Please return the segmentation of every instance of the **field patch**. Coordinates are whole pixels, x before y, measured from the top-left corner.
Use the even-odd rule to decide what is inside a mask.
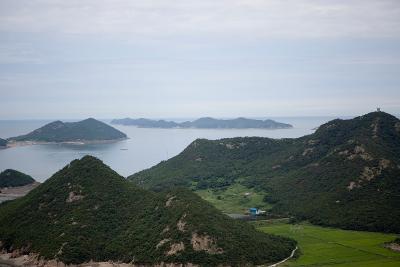
[[[256,192],[254,189],[250,189],[244,186],[237,183],[223,189],[213,189],[199,190],[195,192],[205,200],[209,202],[217,208],[222,211],[226,213],[233,213],[242,214],[248,211],[249,208],[254,207],[260,208],[265,210],[271,207],[266,203],[263,200],[265,193]]]
[[[375,266],[389,267],[400,266],[400,253],[394,252],[382,246],[385,242],[389,242],[395,239],[397,235],[371,232],[350,231],[332,228],[328,228],[306,224],[293,225],[281,222],[277,223],[269,222],[258,222],[254,225],[261,231],[293,238],[297,241],[301,254],[297,259],[289,261],[281,266],[332,266],[336,267]]]

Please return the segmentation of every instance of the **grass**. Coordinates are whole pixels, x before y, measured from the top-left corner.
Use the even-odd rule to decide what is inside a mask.
[[[265,210],[271,208],[263,201],[264,193],[260,193],[246,187],[237,183],[223,189],[213,189],[199,190],[195,192],[205,200],[209,202],[217,208],[222,211],[226,213],[233,213],[242,214],[245,212],[247,212],[250,207],[257,207]],[[250,193],[250,195],[246,196],[245,193]]]
[[[259,222],[255,225],[259,230],[268,233],[277,234],[295,239],[298,243],[300,251],[300,255],[297,259],[291,260],[280,266],[322,266],[345,267],[359,266],[368,267],[376,266],[385,267],[389,267],[400,266],[400,253],[392,251],[383,247],[383,243],[391,241],[395,239],[397,235],[371,232],[350,231],[316,226],[308,224],[293,225],[280,222],[273,223],[263,222]]]

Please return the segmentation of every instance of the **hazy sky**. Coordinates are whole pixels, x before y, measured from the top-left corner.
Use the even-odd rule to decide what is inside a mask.
[[[102,0],[0,0],[0,119],[47,118],[45,119],[94,117],[101,118],[126,117],[193,117],[206,116],[225,117],[248,116],[355,115],[368,112],[380,105],[385,111],[400,114],[400,1],[341,0],[197,0],[168,1]]]

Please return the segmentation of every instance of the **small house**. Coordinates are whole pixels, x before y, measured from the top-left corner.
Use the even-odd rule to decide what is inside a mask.
[[[259,213],[259,209],[257,208],[250,208],[249,211],[251,215],[258,215]]]
[[[250,215],[252,215],[257,216],[262,215],[266,213],[266,211],[261,210],[257,208],[250,208],[249,211]]]

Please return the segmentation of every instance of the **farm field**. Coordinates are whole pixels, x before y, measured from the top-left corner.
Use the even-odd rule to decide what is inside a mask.
[[[321,227],[308,224],[301,224],[295,225],[279,222],[267,223],[269,222],[256,222],[255,225],[260,231],[286,236],[295,239],[298,243],[300,253],[299,257],[281,265],[282,266],[318,266],[351,267],[356,266],[371,267],[375,266],[384,267],[391,267],[400,266],[400,252],[395,252],[383,247],[383,243],[391,241],[395,239],[397,235],[389,234],[368,232],[352,231],[330,228]]]
[[[213,189],[208,189],[195,191],[200,197],[209,202],[224,213],[233,213],[242,214],[252,207],[257,207],[264,210],[269,208],[270,206],[263,201],[264,194],[255,191],[237,183],[230,186],[223,190]]]

